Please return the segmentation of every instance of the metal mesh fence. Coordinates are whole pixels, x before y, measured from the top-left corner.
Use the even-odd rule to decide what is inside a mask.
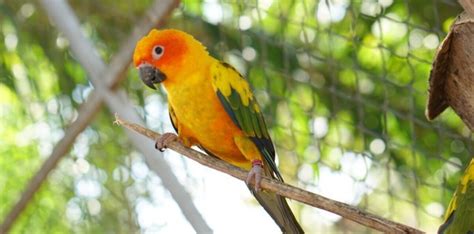
[[[454,19],[461,9],[455,1],[364,0],[286,1],[258,0],[254,1],[214,0],[203,1],[185,0],[171,15],[165,26],[187,31],[206,45],[212,55],[233,65],[249,80],[262,107],[276,147],[280,169],[287,182],[334,199],[358,206],[373,213],[431,232],[436,230],[459,177],[459,171],[472,155],[471,133],[450,109],[434,122],[428,122],[424,116],[430,68],[435,51]],[[13,230],[19,233],[29,232],[34,226],[53,231],[99,232],[110,230],[126,233],[171,231],[169,217],[181,220],[178,209],[164,189],[160,187],[161,181],[149,171],[140,157],[110,123],[111,115],[104,111],[77,140],[69,155],[63,160],[22,216]],[[0,0],[0,6],[7,14],[3,17],[0,52],[4,59],[0,70],[6,79],[2,80],[0,93],[4,101],[9,94],[18,103],[1,112],[4,123],[0,129],[12,131],[11,136],[19,138],[32,133],[25,130],[30,126],[36,135],[23,146],[14,141],[3,140],[8,150],[3,151],[0,166],[2,187],[0,217],[5,216],[28,180],[61,137],[62,130],[77,114],[78,106],[85,101],[91,87],[84,72],[67,50],[67,41],[57,32],[46,35],[30,35],[41,30],[48,19],[34,4]],[[97,45],[103,57],[108,58],[117,51],[121,42],[150,2],[132,4],[124,2],[71,1],[72,6],[83,23],[85,32]],[[150,127],[160,130],[170,130],[163,90],[157,95],[143,88],[132,68],[123,85]],[[323,211],[293,203],[297,215],[308,232],[347,230],[366,232],[370,230]],[[202,177],[203,171],[174,155],[167,155],[181,181],[194,195],[199,208],[205,209],[204,193],[210,189]],[[26,5],[37,10],[32,16],[37,22],[27,27],[30,17],[22,16]],[[42,59],[47,61],[39,75],[30,74],[35,69],[30,64]],[[31,151],[34,156],[6,160],[7,154],[17,155]],[[57,136],[41,140],[41,131],[57,132]],[[15,48],[9,50],[9,35],[17,36]],[[150,221],[145,216],[156,214],[160,222]],[[28,44],[40,51],[27,55]],[[51,91],[44,91],[44,81],[52,83]],[[9,126],[20,119],[23,126]],[[22,82],[35,89],[29,93]],[[44,71],[57,75],[44,78]],[[23,117],[6,118],[13,113]],[[178,225],[188,225],[184,219]],[[168,218],[165,212],[173,210]]]

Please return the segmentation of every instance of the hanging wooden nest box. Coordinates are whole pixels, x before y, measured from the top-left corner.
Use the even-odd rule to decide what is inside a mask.
[[[470,129],[474,131],[474,17],[466,13],[462,13],[451,27],[450,31],[438,49],[432,68],[429,81],[429,97],[426,111],[426,115],[429,120],[433,120],[449,106],[456,112]]]

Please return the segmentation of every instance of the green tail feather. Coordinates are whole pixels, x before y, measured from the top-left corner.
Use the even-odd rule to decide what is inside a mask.
[[[253,186],[249,186],[250,190],[255,197],[280,228],[283,233],[305,233],[301,227],[296,219],[287,202],[285,198],[272,192],[264,191],[255,192]],[[265,166],[265,175],[275,178],[272,172]]]

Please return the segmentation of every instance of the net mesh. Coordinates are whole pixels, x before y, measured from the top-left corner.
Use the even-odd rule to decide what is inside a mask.
[[[430,68],[435,51],[461,9],[455,1],[439,0],[429,2],[423,1],[362,0],[288,1],[259,0],[253,1],[215,0],[202,1],[184,0],[167,21],[166,26],[181,29],[193,35],[207,46],[212,55],[231,64],[250,81],[263,111],[276,147],[281,172],[289,183],[359,207],[370,212],[431,232],[436,230],[458,180],[461,170],[472,154],[471,133],[450,108],[434,122],[428,122],[424,116]],[[86,73],[67,50],[68,42],[59,32],[47,33],[53,30],[41,8],[31,3],[19,1],[0,1],[0,9],[7,13],[1,16],[0,54],[4,59],[0,63],[2,105],[0,129],[4,131],[2,155],[13,155],[0,159],[0,181],[1,195],[0,217],[4,217],[28,181],[57,143],[91,90]],[[48,230],[98,231],[118,229],[123,232],[166,230],[168,223],[166,215],[158,215],[163,221],[147,227],[137,201],[152,203],[158,213],[164,209],[178,209],[174,203],[157,204],[153,196],[170,196],[158,185],[162,182],[150,172],[137,151],[123,146],[130,145],[125,136],[117,136],[117,129],[110,124],[110,114],[104,109],[90,126],[80,135],[71,151],[59,165],[14,227],[20,234],[38,226]],[[70,1],[71,5],[80,19],[86,33],[107,61],[118,49],[121,42],[152,2],[147,0],[136,4],[118,1]],[[136,72],[132,69],[123,85],[136,108],[146,119],[148,126],[160,130],[171,130],[166,112],[165,94],[155,95],[139,84]],[[296,212],[308,231],[335,230],[371,230],[310,207],[293,203]],[[190,172],[176,172],[186,186],[197,187],[204,182],[194,180]],[[178,167],[186,168],[189,161],[177,161]],[[42,132],[50,132],[47,138],[42,137]],[[85,222],[83,228],[72,225]]]

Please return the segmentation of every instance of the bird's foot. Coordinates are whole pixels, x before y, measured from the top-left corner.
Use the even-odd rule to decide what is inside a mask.
[[[260,191],[260,184],[262,179],[263,169],[263,164],[262,160],[258,160],[258,159],[252,161],[252,167],[248,174],[246,181],[247,184],[250,185],[251,181],[254,180],[254,187],[255,191]]]
[[[180,139],[178,137],[175,133],[165,133],[160,136],[160,137],[156,139],[155,148],[162,152],[163,152],[166,147],[167,149],[167,145],[172,142]]]

